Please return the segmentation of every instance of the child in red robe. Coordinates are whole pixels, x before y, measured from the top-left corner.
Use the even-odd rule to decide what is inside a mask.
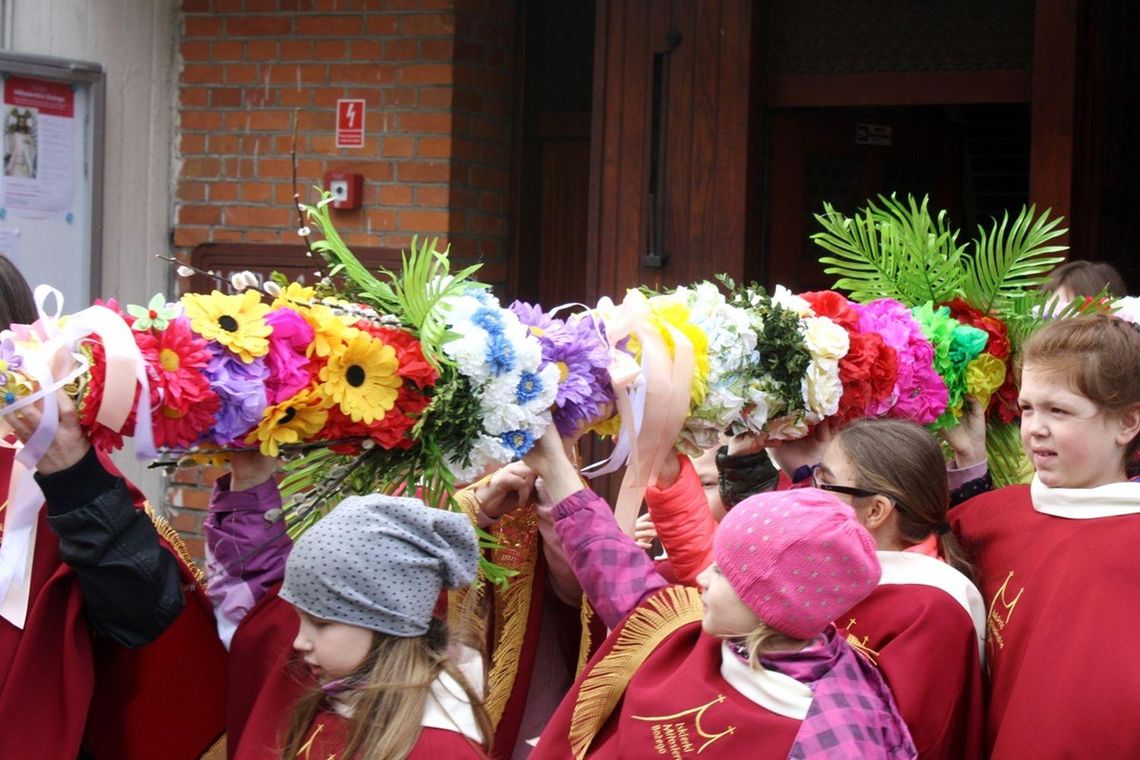
[[[474,531],[466,515],[426,507],[419,499],[373,496],[348,498],[301,536],[289,555],[278,597],[294,606],[301,621],[294,643],[293,677],[309,683],[307,691],[282,715],[279,694],[263,688],[237,750],[237,757],[404,758],[482,758],[491,730],[473,684],[482,686],[482,659],[476,651],[450,643],[444,624],[432,614],[442,589],[470,584],[477,566],[478,552]]]
[[[946,522],[949,489],[943,457],[937,440],[915,424],[899,420],[862,420],[849,425],[823,448],[823,460],[811,477],[816,487],[833,492],[854,508],[859,519],[875,539],[883,572],[879,585],[865,598],[836,618],[836,625],[851,644],[877,666],[887,681],[922,758],[976,758],[981,756],[984,713],[980,660],[984,635],[984,607],[980,594],[968,576],[970,568]],[[712,538],[716,526],[709,513],[689,506],[702,498],[690,469],[683,460],[676,481],[664,488],[651,488],[646,498],[659,535],[680,580],[689,583],[713,561]]]
[[[1129,469],[1140,441],[1140,327],[1105,315],[1053,321],[1034,334],[1024,345],[1020,377],[1021,439],[1036,470],[1031,486],[1011,486],[973,499],[951,511],[951,522],[974,555],[980,587],[988,606],[987,668],[990,686],[986,740],[992,758],[1063,757],[1140,757],[1140,725],[1130,719],[1140,708],[1140,659],[1131,654],[1136,647],[1136,610],[1140,608],[1140,483]]]
[[[668,585],[634,541],[620,532],[606,503],[582,485],[555,431],[548,432],[525,459],[545,482],[554,501],[555,527],[577,577],[602,620],[614,630],[578,680],[544,732],[532,757],[641,757],[678,756],[787,758],[914,758],[914,747],[881,676],[851,649],[831,624],[833,617],[866,595],[878,581],[879,567],[871,537],[856,523],[852,510],[829,494],[812,489],[755,496],[739,504],[720,526],[715,543],[716,564],[700,577],[703,593]]]

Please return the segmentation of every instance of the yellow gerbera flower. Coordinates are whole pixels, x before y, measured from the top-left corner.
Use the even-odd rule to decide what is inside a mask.
[[[245,443],[252,444],[259,441],[261,453],[267,456],[274,457],[278,455],[280,445],[300,442],[309,439],[323,428],[328,417],[328,412],[322,407],[323,397],[311,391],[304,391],[281,403],[266,409],[257,427],[246,436]]]
[[[321,391],[330,402],[338,404],[341,410],[354,421],[369,424],[382,419],[393,406],[403,380],[397,373],[399,366],[394,348],[368,333],[357,331],[356,335],[339,349],[330,354],[327,365],[320,370]]]
[[[272,304],[272,308],[288,307],[289,308],[298,309],[306,307],[313,302],[315,295],[315,290],[311,287],[306,287],[296,282],[290,282],[275,299]]]
[[[320,304],[314,304],[311,308],[301,312],[303,316],[314,330],[314,339],[307,350],[307,355],[322,357],[328,356],[358,335],[360,331],[351,325],[352,317],[338,314],[328,307]]]
[[[208,340],[216,340],[241,358],[244,363],[251,363],[257,357],[266,355],[269,349],[268,338],[273,329],[264,321],[270,307],[261,303],[259,293],[252,289],[236,295],[227,295],[215,290],[210,295],[190,294],[183,295],[181,301],[194,331]]]

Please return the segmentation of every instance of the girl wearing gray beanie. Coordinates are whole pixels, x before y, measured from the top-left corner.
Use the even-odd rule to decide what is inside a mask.
[[[417,499],[373,495],[346,499],[299,538],[287,560],[280,597],[295,606],[301,625],[292,647],[314,685],[294,706],[279,756],[377,759],[444,757],[455,760],[485,756],[491,733],[480,699],[483,678],[481,656],[470,648],[450,646],[445,625],[432,614],[442,589],[467,586],[475,576],[479,553],[473,529],[465,515],[427,507]]]

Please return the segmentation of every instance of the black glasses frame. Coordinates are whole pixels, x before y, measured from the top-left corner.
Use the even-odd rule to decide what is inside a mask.
[[[821,490],[864,498],[878,495],[882,492],[850,486],[844,486],[825,483],[820,480],[820,465],[816,465],[811,472],[811,483],[813,487]],[[896,509],[906,512],[908,509],[905,504],[895,497],[889,494],[882,494],[892,500]]]

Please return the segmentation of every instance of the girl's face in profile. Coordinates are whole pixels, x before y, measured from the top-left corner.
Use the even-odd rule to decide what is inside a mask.
[[[1021,410],[1021,438],[1023,446],[1043,484],[1057,488],[1091,488],[1127,479],[1124,459],[1127,445],[1137,433],[1137,410],[1119,416],[1107,414],[1100,405],[1075,390],[1061,372],[1045,370],[1029,363],[1023,369],[1019,403]]]
[[[722,638],[732,638],[746,635],[758,627],[760,623],[759,618],[738,596],[715,562],[697,577],[697,584],[700,589],[704,610],[702,628],[708,634]]]
[[[300,654],[318,682],[325,683],[347,676],[361,665],[371,649],[375,634],[371,630],[357,626],[321,619],[298,609],[300,627],[293,643],[294,650]]]

